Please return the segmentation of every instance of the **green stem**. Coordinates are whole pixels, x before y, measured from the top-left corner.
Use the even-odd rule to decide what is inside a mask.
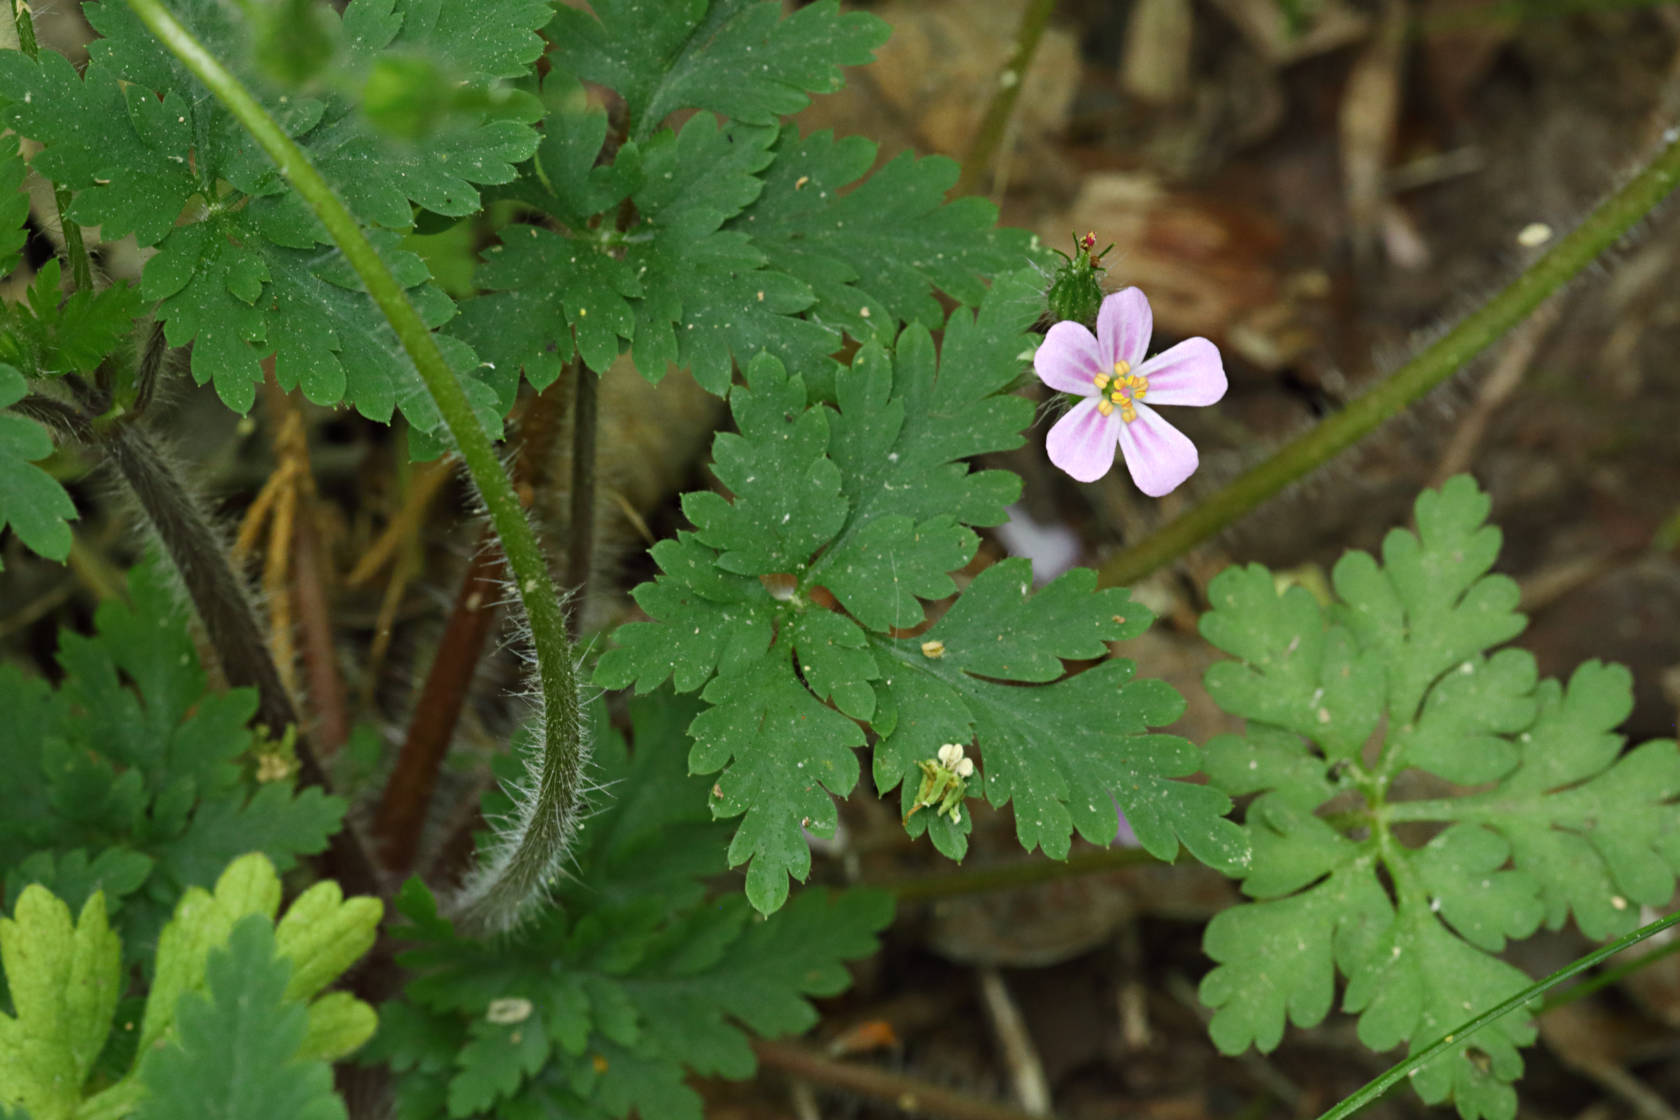
[[[1547,999],[1540,1007],[1538,1013],[1542,1015],[1557,1008],[1574,1002],[1603,988],[1613,985],[1680,950],[1680,939],[1676,939],[1637,958],[1605,971]]]
[[[1523,1006],[1557,985],[1620,952],[1680,922],[1680,910],[1580,958],[1473,1018],[1389,1069],[1321,1115],[1318,1120],[1342,1120],[1375,1100],[1419,1068],[1453,1048],[1462,1045],[1467,1038],[1486,1025]]]
[[[955,194],[970,194],[994,158],[1003,140],[1027,71],[1055,6],[1055,0],[1032,0],[1023,12],[1015,40],[1015,48],[999,76],[996,90],[963,162]]]
[[[535,895],[565,847],[581,806],[584,750],[573,650],[567,639],[561,605],[534,532],[486,433],[425,323],[344,204],[296,144],[234,76],[185,29],[158,0],[129,0],[130,6],[158,39],[216,96],[266,152],[320,220],[390,324],[426,386],[483,501],[500,541],[530,626],[544,711],[544,749],[536,796],[527,823],[489,879],[470,892],[459,917],[465,926],[482,929],[512,921],[518,908]]]
[[[53,187],[54,202],[58,215],[61,233],[64,238],[66,254],[70,263],[73,282],[77,291],[88,291],[92,289],[91,265],[80,226],[66,216],[71,200],[71,191],[55,183]],[[31,17],[22,0],[12,0],[11,7],[21,52],[32,60],[38,60],[39,50]]]
[[[1670,141],[1638,175],[1600,205],[1573,231],[1489,301],[1430,347],[1357,399],[1161,529],[1109,559],[1098,572],[1100,586],[1128,585],[1189,550],[1321,465],[1423,396],[1501,337],[1618,240],[1680,184],[1680,139]]]

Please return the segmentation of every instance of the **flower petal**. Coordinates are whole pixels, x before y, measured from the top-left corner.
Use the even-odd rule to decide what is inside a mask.
[[[1176,405],[1203,406],[1215,403],[1225,395],[1228,384],[1218,349],[1207,339],[1198,337],[1186,340],[1145,361],[1135,372],[1148,380],[1147,400],[1150,405]]]
[[[1136,419],[1130,423],[1123,423],[1118,434],[1119,444],[1134,482],[1148,496],[1161,498],[1186,480],[1197,468],[1199,459],[1195,446],[1189,439],[1148,406],[1140,403],[1136,405]]]
[[[1098,314],[1097,331],[1100,357],[1104,360],[1104,372],[1111,372],[1115,363],[1125,361],[1135,370],[1143,362],[1152,333],[1152,312],[1147,299],[1138,287],[1129,287],[1105,297]]]
[[[1053,464],[1079,482],[1093,482],[1105,475],[1112,466],[1116,448],[1115,426],[1122,424],[1117,411],[1105,417],[1097,409],[1098,399],[1092,398],[1079,403],[1053,426],[1047,437],[1047,452]]]
[[[1052,325],[1034,355],[1034,369],[1042,381],[1054,390],[1091,397],[1097,392],[1093,379],[1098,373],[1110,373],[1112,363],[1103,364],[1097,340],[1085,326],[1071,319]]]

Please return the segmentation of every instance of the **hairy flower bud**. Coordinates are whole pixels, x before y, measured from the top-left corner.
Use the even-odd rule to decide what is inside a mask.
[[[1091,254],[1097,238],[1092,231],[1075,240],[1075,250],[1072,256],[1058,252],[1066,262],[1054,274],[1046,296],[1051,316],[1056,321],[1070,320],[1082,323],[1094,322],[1103,298],[1100,277],[1104,271],[1099,260],[1112,248],[1112,244],[1100,253]]]

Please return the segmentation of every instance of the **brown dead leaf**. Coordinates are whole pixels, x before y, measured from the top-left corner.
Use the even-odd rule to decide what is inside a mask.
[[[823,128],[866,135],[880,142],[883,161],[905,149],[944,154],[960,160],[968,149],[1010,55],[1024,1],[974,3],[969,0],[899,0],[873,10],[893,27],[893,37],[877,53],[875,65],[852,72],[845,90],[816,100],[800,119],[806,131]],[[1017,177],[1045,164],[1053,141],[1063,131],[1082,68],[1075,39],[1068,32],[1052,27],[1046,30],[1023,80],[1012,129],[1018,147],[1032,153],[1032,159],[1014,161]]]
[[[1203,335],[1230,347],[1260,368],[1278,369],[1315,345],[1316,337],[1299,322],[1290,285],[1271,263],[1283,240],[1275,227],[1261,212],[1172,190],[1150,175],[1138,173],[1100,173],[1087,176],[1072,207],[1059,219],[1040,226],[1040,235],[1050,244],[1064,244],[1069,230],[1095,230],[1100,242],[1114,241],[1116,247],[1106,260],[1111,286],[1139,285],[1148,294],[1159,331],[1181,336]]]

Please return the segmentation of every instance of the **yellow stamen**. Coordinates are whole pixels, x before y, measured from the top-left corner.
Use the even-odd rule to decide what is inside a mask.
[[[1102,416],[1107,417],[1114,411],[1114,405],[1109,399],[1103,398],[1098,400],[1097,409]]]
[[[1147,378],[1131,374],[1129,363],[1123,360],[1115,363],[1112,381],[1115,387],[1108,392],[1108,398],[1099,403],[1099,409],[1105,417],[1111,413],[1113,405],[1120,405],[1122,420],[1129,423],[1136,419],[1135,402],[1145,396],[1148,388]],[[1101,389],[1107,390],[1106,377],[1098,376],[1097,380]]]
[[[1110,379],[1108,375],[1104,374],[1098,374],[1093,377],[1093,382],[1099,391],[1103,391],[1107,389]]]

